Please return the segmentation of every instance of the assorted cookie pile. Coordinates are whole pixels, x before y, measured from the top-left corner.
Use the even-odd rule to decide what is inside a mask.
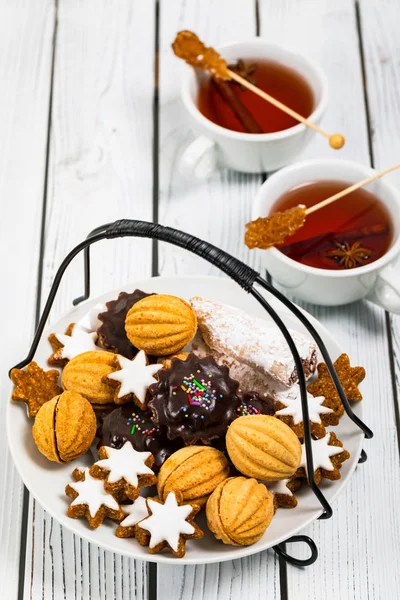
[[[12,398],[26,403],[29,417],[34,418],[32,433],[39,451],[50,461],[68,463],[86,454],[96,444],[99,459],[89,468],[75,468],[64,492],[72,500],[67,513],[72,518],[85,517],[91,527],[99,527],[106,517],[117,521],[116,536],[135,539],[153,554],[166,548],[177,557],[184,557],[186,540],[201,538],[203,533],[194,520],[198,512],[205,509],[207,526],[217,539],[228,545],[251,545],[262,537],[279,507],[294,508],[298,504],[297,492],[308,480],[300,391],[293,357],[278,327],[230,306],[197,297],[188,302],[174,296],[137,291],[120,293],[117,299],[95,307],[77,323],[71,323],[65,332],[54,332],[48,337],[53,350],[47,362],[58,369],[44,370],[33,361],[24,369],[10,372],[15,387]],[[300,354],[308,383],[308,401],[316,482],[339,479],[341,466],[350,456],[329,426],[336,426],[344,410],[325,364],[318,362],[316,345],[310,337],[291,331]],[[358,386],[366,375],[363,367],[351,367],[348,356],[343,354],[333,363],[350,402],[362,399]]]

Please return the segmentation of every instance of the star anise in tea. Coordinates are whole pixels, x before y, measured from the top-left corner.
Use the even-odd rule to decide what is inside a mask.
[[[360,241],[357,241],[351,244],[346,241],[341,242],[337,241],[335,243],[335,248],[327,251],[326,256],[335,260],[338,264],[340,266],[346,269],[354,268],[362,265],[373,255],[373,251],[362,246]]]
[[[228,68],[236,73],[246,80],[254,85],[257,84],[252,76],[255,72],[258,66],[254,63],[245,63],[242,59],[238,59],[235,64],[228,65]],[[246,89],[243,85],[237,84],[244,90]],[[233,82],[236,83],[238,82]]]

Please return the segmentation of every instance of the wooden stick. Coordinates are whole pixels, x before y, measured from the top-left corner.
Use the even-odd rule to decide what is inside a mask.
[[[331,135],[318,126],[267,93],[251,83],[233,71],[228,68],[228,72],[231,78],[272,104],[276,107],[313,130],[319,133],[329,140],[331,147],[335,149],[340,149],[345,144],[345,139],[343,135],[339,134],[333,134]]]
[[[307,216],[320,209],[343,197],[360,188],[380,178],[386,174],[400,168],[400,163],[398,163],[358,182],[328,198],[311,207],[306,210],[306,214]]]

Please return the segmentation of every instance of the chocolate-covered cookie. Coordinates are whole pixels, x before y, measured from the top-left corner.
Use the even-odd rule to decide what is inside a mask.
[[[118,353],[130,359],[135,356],[138,350],[128,339],[125,330],[125,322],[126,316],[131,307],[139,301],[146,297],[154,295],[146,293],[138,289],[131,293],[121,292],[116,300],[110,301],[106,303],[107,310],[99,314],[98,318],[102,323],[97,331],[100,343],[102,347],[112,352]]]
[[[274,415],[275,413],[274,407],[275,401],[273,397],[269,395],[262,397],[256,392],[249,391],[251,392],[239,392],[239,396],[242,401],[237,410],[237,415],[241,416],[261,414],[266,415]]]
[[[172,359],[170,368],[159,370],[158,375],[159,381],[149,387],[149,408],[152,410],[155,422],[163,429],[165,428],[170,439],[181,437],[186,444],[193,444],[199,441],[208,442],[213,439],[224,435],[228,426],[237,416],[237,409],[241,402],[237,394],[238,383],[229,377],[229,369],[224,366],[219,366],[211,356],[200,358],[191,352],[186,360]]]
[[[143,411],[133,404],[125,404],[113,410],[102,418],[97,434],[99,439],[98,448],[102,446],[109,446],[117,449],[121,448],[126,441],[130,441],[137,451],[148,451],[152,453],[155,459],[154,468],[159,468],[171,454],[183,446],[182,440],[177,440],[171,441],[167,437],[155,424],[149,411]]]

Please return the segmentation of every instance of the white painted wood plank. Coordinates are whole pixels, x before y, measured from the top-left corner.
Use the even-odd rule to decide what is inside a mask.
[[[173,54],[169,47],[179,29],[192,29],[208,43],[215,45],[235,39],[253,38],[256,34],[255,5],[244,0],[226,0],[216,3],[209,0],[197,3],[180,0],[173,3],[161,5],[160,36],[160,200],[159,204],[160,222],[190,232],[223,248],[255,266],[257,258],[244,248],[242,241],[244,225],[250,218],[252,200],[261,182],[261,177],[223,171],[205,183],[197,184],[183,180],[177,170],[177,162],[180,154],[191,139],[179,100],[181,75],[185,67]],[[185,600],[244,598],[249,599],[265,597],[279,598],[279,586],[278,563],[274,554],[266,552],[244,560],[198,567],[158,566],[158,597],[164,597],[164,590],[168,589],[170,597]],[[160,244],[160,274],[165,275],[192,273],[207,274],[221,274],[217,270],[197,257],[166,244]]]
[[[2,418],[0,428],[0,454],[1,458],[0,479],[0,598],[12,599],[17,597],[20,542],[20,524],[22,505],[22,485],[8,450],[4,415],[9,397],[10,385],[7,374],[8,368],[19,361],[33,333],[43,191],[47,128],[53,22],[53,1],[47,0],[34,7],[29,1],[13,0],[0,3],[0,80],[3,84],[0,102],[0,127],[1,135],[0,158],[0,196],[2,200],[2,212],[0,224],[0,279],[3,283],[0,304],[2,314],[6,316],[7,325],[4,331],[0,355],[2,367],[0,378]]]
[[[185,180],[178,171],[177,165],[181,153],[193,138],[193,134],[189,131],[186,117],[180,101],[180,84],[186,65],[175,57],[171,49],[171,44],[178,30],[186,28],[194,31],[207,43],[216,45],[237,39],[253,38],[256,34],[255,5],[245,0],[224,0],[217,3],[207,0],[200,3],[183,0],[177,0],[167,6],[161,4],[160,37],[160,188],[159,222],[191,233],[218,245],[255,266],[257,258],[245,249],[242,242],[244,225],[250,218],[252,201],[261,181],[261,175],[248,175],[224,170],[202,184]],[[218,270],[202,260],[182,250],[165,244],[160,244],[160,273],[164,275],[189,273],[220,274]]]
[[[67,252],[96,226],[120,218],[152,219],[152,119],[154,2],[94,0],[77,1],[61,0],[59,4],[51,127],[50,158],[42,298],[43,303],[56,270]],[[47,515],[38,504],[34,502],[34,513],[29,523],[28,536],[33,551],[27,558],[25,597],[106,600],[142,599],[147,595],[146,564],[125,559],[91,545],[74,536]],[[151,274],[151,242],[144,240],[118,240],[100,243],[92,252],[92,295],[120,285],[122,290],[131,281]],[[73,298],[83,292],[82,259],[78,259],[71,267],[60,289],[51,319],[70,309]]]
[[[392,478],[399,470],[384,312],[366,303],[359,303],[348,307],[327,309],[304,305],[333,332],[353,361],[365,365],[368,375],[365,387],[365,418],[373,427],[376,437],[365,445],[369,458],[367,463],[359,467],[346,491],[335,503],[335,513],[330,521],[317,523],[304,531],[316,540],[320,553],[318,563],[304,570],[288,569],[289,597],[295,595],[300,588],[304,597],[310,599],[321,598],[329,590],[329,594],[342,599],[395,597],[398,581],[386,577],[385,573],[398,559],[397,545],[399,526],[395,501],[399,492],[398,481]],[[342,131],[346,136],[347,142],[341,154],[332,152],[323,139],[315,139],[305,153],[305,157],[342,157],[369,163],[366,121],[363,96],[361,67],[358,45],[355,8],[352,1],[342,0],[334,3],[311,0],[278,2],[261,2],[261,34],[306,52],[321,64],[330,81],[331,99],[328,114],[323,123],[328,131]],[[306,555],[293,547],[288,549],[302,556]],[[278,13],[281,27],[275,21],[274,12]]]

